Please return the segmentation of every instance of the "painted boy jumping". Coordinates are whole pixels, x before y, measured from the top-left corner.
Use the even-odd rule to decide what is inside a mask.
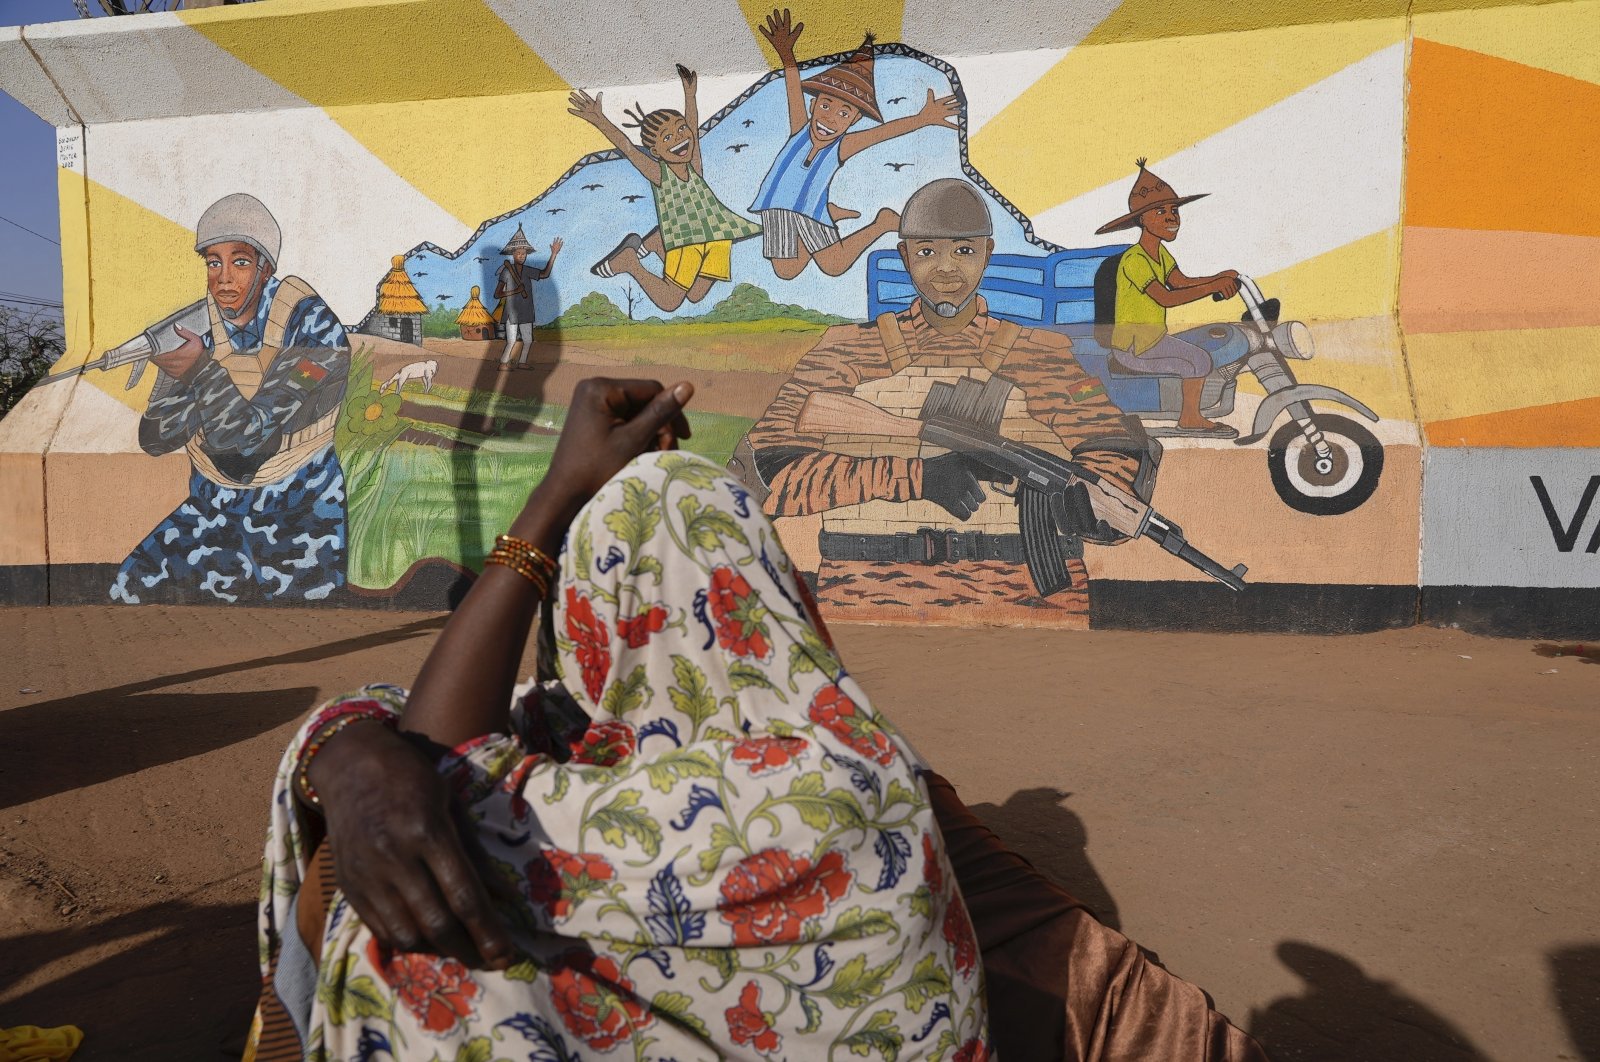
[[[764,231],[763,253],[780,279],[795,279],[813,260],[824,274],[840,276],[880,237],[897,231],[900,216],[893,209],[881,208],[873,222],[841,239],[836,222],[860,215],[828,203],[831,180],[850,157],[875,145],[931,125],[957,129],[959,102],[955,95],[936,98],[931,88],[919,113],[883,123],[874,87],[873,35],[868,33],[862,45],[848,60],[801,80],[794,50],[805,23],[792,23],[789,10],[774,10],[760,30],[777,54],[784,72],[791,134],[767,173],[750,209],[761,218]],[[854,133],[847,132],[862,115],[882,124]],[[816,97],[808,113],[805,95]]]
[[[630,127],[639,128],[643,152],[603,113],[601,98],[577,89],[569,96],[570,112],[591,123],[651,184],[660,227],[645,238],[631,232],[590,272],[607,278],[621,273],[633,279],[656,306],[670,313],[685,302],[699,303],[717,282],[730,280],[732,242],[760,233],[760,227],[725,206],[706,183],[700,145],[696,96],[697,75],[679,63],[677,69],[684,88],[685,112],[668,109],[628,111]],[[664,262],[664,277],[645,270],[641,258],[648,253],[658,254]]]

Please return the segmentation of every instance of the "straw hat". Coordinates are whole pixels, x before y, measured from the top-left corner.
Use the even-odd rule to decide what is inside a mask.
[[[874,86],[873,34],[869,32],[858,49],[845,61],[802,80],[802,90],[811,95],[829,94],[842,98],[858,106],[863,114],[877,121],[882,121]]]
[[[523,228],[520,224],[514,236],[499,253],[503,255],[510,255],[519,250],[532,253],[535,247],[527,240]]]
[[[1136,160],[1140,172],[1128,197],[1129,212],[1096,230],[1097,235],[1136,226],[1140,215],[1159,206],[1180,206],[1204,197],[1210,193],[1203,193],[1180,197],[1169,184],[1145,168],[1146,158],[1140,158]]]

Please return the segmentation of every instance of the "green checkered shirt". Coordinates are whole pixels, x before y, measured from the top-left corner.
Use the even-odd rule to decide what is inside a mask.
[[[723,240],[737,240],[760,234],[760,226],[729,209],[720,201],[701,175],[691,167],[687,181],[680,179],[662,162],[660,180],[653,189],[663,246],[668,249]]]

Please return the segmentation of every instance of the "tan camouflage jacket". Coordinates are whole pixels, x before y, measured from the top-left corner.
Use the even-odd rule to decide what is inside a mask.
[[[763,508],[771,516],[798,516],[870,501],[908,501],[922,496],[922,459],[901,457],[860,457],[826,451],[824,436],[803,434],[795,427],[801,408],[812,391],[851,393],[864,382],[888,378],[894,371],[877,325],[870,324],[833,326],[801,361],[748,436],[759,473],[772,491]],[[1015,383],[1024,394],[1029,415],[1055,435],[1068,451],[1093,438],[1128,435],[1121,411],[1106,398],[1100,381],[1080,367],[1071,354],[1068,337],[1043,329],[1022,328],[996,372]],[[942,335],[924,321],[920,302],[897,318],[914,366],[922,359],[947,364],[954,358],[981,361],[1005,322],[988,314],[980,299],[979,313],[967,328],[953,336]],[[1138,464],[1125,454],[1090,451],[1080,454],[1081,463],[1131,488]]]

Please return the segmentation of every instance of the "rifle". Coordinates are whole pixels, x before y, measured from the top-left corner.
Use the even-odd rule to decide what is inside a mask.
[[[941,381],[933,385],[917,419],[891,414],[865,400],[835,392],[813,391],[800,411],[796,427],[805,434],[848,433],[913,438],[966,455],[1004,480],[1014,480],[1028,573],[1041,596],[1048,596],[1072,585],[1056,544],[1061,529],[1069,527],[1065,492],[1074,484],[1083,484],[1096,518],[1127,538],[1147,537],[1170,553],[1233,590],[1242,592],[1247,568],[1241,563],[1228,570],[1189,543],[1179,525],[1163,516],[1133,494],[1081,464],[975,426],[962,412],[997,404],[988,389],[964,380],[965,388]]]
[[[131,390],[138,384],[151,357],[175,350],[186,341],[173,330],[179,325],[194,333],[203,334],[211,327],[206,299],[202,298],[153,324],[138,335],[90,362],[46,376],[38,383],[46,384],[80,375],[90,370],[108,370],[131,364],[133,368],[124,390]]]

